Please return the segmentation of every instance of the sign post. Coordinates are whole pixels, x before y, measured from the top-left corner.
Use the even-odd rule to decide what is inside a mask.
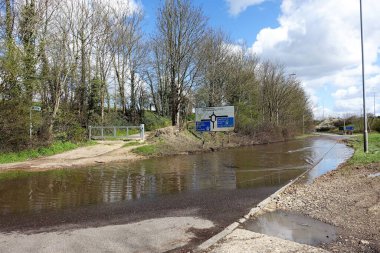
[[[32,127],[33,129],[32,120],[32,111],[36,111],[40,112],[41,111],[41,107],[37,106],[32,106],[30,109],[30,127],[29,131],[30,139],[32,139]]]
[[[234,106],[225,106],[223,107],[213,107],[197,108],[195,109],[196,117],[196,131],[205,132],[216,132],[233,131],[235,126]]]

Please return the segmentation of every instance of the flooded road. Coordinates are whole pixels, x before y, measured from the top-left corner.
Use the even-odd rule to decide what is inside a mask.
[[[190,215],[207,218],[222,226],[226,225],[243,215],[253,206],[308,169],[313,167],[308,176],[310,180],[337,167],[341,163],[352,155],[352,150],[334,139],[325,137],[317,137],[308,139],[273,144],[239,148],[210,153],[150,159],[136,162],[110,164],[78,169],[63,169],[40,172],[29,172],[21,171],[0,173],[0,231],[28,230],[61,226],[99,226],[107,224],[122,224],[149,218]]]

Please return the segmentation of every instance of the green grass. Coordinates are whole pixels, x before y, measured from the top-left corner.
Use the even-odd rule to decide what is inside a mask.
[[[157,150],[157,149],[156,145],[150,144],[152,145],[145,145],[132,150],[134,153],[147,156],[156,154]]]
[[[18,152],[0,153],[0,164],[18,162],[26,161],[27,160],[44,156],[49,156],[53,155],[67,151],[72,150],[80,146],[83,146],[92,145],[97,142],[92,141],[80,144],[75,144],[71,142],[64,142],[58,141],[60,142],[55,142],[51,145],[47,147],[42,147],[34,149],[26,150]]]
[[[141,143],[137,141],[130,141],[132,142],[127,142],[127,143],[122,146],[124,147],[128,147],[141,145]]]
[[[318,136],[318,134],[310,133],[312,134],[306,134],[300,135],[295,137],[296,140],[300,140],[305,139],[312,137]]]
[[[356,165],[380,162],[380,133],[371,133],[369,134],[368,143],[369,143],[368,148],[368,153],[364,153],[363,146],[363,136],[361,135],[358,136],[349,141],[349,142],[355,150],[355,152],[353,156],[349,161],[350,164],[354,164]]]

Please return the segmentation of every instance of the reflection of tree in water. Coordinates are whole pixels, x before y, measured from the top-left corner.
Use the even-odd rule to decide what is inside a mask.
[[[178,171],[171,173],[146,174],[146,170],[143,166],[138,170],[106,169],[98,169],[94,168],[78,170],[65,170],[36,173],[20,179],[4,181],[0,187],[0,214],[4,215],[9,213],[31,211],[36,212],[40,212],[47,209],[57,209],[95,204],[100,203],[109,203],[139,199],[146,195],[152,197],[156,195],[183,191],[186,180],[184,176]],[[12,189],[12,191],[4,192],[8,189]]]
[[[305,158],[316,161],[328,151],[335,142],[318,140],[313,140],[282,143],[245,148],[191,156],[182,156],[140,161],[135,163],[121,164],[104,167],[98,167],[75,169],[68,169],[40,172],[14,172],[2,175],[0,179],[0,217],[10,213],[39,212],[50,210],[124,201],[132,201],[144,198],[153,198],[159,195],[178,193],[185,191],[200,191],[212,189],[228,189],[261,187],[282,185],[294,178],[310,165]],[[343,145],[335,145],[340,149],[330,154],[335,160],[345,154],[344,150],[348,148]]]

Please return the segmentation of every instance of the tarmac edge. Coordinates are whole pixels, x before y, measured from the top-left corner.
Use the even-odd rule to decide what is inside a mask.
[[[290,186],[306,175],[309,171],[317,165],[321,161],[319,161],[313,166],[304,172],[295,179],[291,181],[271,195],[262,201],[253,208],[251,209],[249,213],[230,225],[222,231],[201,244],[196,248],[194,252],[203,252],[207,250],[231,233],[242,224],[250,218],[259,214],[264,211],[267,206],[278,198],[278,196]]]

